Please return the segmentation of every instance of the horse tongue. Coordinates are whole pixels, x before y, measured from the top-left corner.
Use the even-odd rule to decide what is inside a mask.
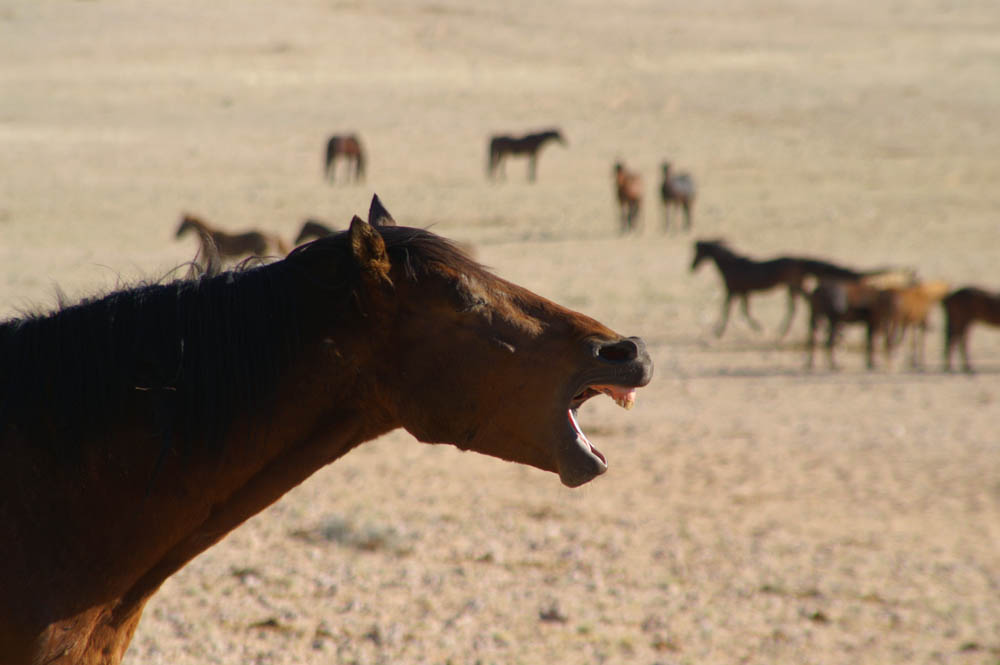
[[[626,388],[610,385],[593,386],[594,389],[608,395],[621,407],[627,410],[631,410],[635,405],[637,394],[636,388]]]
[[[591,453],[601,460],[606,466],[607,462],[605,457],[589,440],[579,425],[574,410],[570,409],[568,412],[569,419],[572,427],[577,435],[578,441],[589,447]]]

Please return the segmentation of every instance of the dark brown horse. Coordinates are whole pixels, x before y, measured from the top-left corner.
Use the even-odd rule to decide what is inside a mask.
[[[807,369],[813,369],[816,332],[821,322],[826,321],[828,328],[826,345],[830,369],[837,369],[834,354],[834,348],[842,327],[845,323],[863,323],[866,327],[866,364],[869,369],[874,369],[874,350],[877,339],[881,337],[884,341],[887,364],[893,347],[893,337],[890,328],[896,314],[898,291],[894,289],[882,289],[868,284],[864,280],[822,279],[809,296],[810,309],[809,330],[806,342],[807,352]]]
[[[954,348],[958,345],[962,360],[963,370],[967,372],[973,372],[969,357],[968,346],[969,331],[973,322],[981,321],[994,326],[1000,326],[1000,293],[991,292],[972,286],[959,289],[946,296],[942,302],[946,317],[946,330],[944,350],[944,361],[946,370],[951,371]]]
[[[359,138],[355,133],[345,135],[333,135],[327,141],[324,172],[327,179],[331,182],[335,181],[336,160],[340,159],[348,164],[348,177],[353,176],[354,181],[359,181],[364,178],[366,162],[365,155]]]
[[[580,486],[606,471],[607,461],[580,430],[574,413],[587,400],[603,392],[625,407],[633,405],[636,388],[649,382],[653,366],[641,339],[625,336],[491,274],[445,240],[421,229],[372,225],[354,217],[348,230],[301,246],[282,261],[196,280],[134,287],[47,314],[0,323],[0,544],[0,658],[5,663],[111,665],[120,662],[147,602],[167,577],[316,471],[362,443],[399,427],[423,442],[442,443],[555,472],[566,486]],[[375,200],[370,220],[391,219]]]
[[[670,222],[670,208],[677,205],[682,209],[684,216],[684,230],[690,230],[691,224],[692,210],[696,196],[696,189],[694,181],[691,175],[687,173],[672,173],[672,168],[670,162],[663,162],[662,167],[662,178],[660,190],[661,199],[664,209],[664,230],[669,230]]]
[[[498,135],[491,137],[488,150],[488,160],[487,173],[489,177],[494,178],[499,174],[504,175],[503,163],[505,158],[510,155],[529,157],[528,180],[534,182],[536,179],[537,159],[540,149],[548,142],[555,141],[565,145],[566,140],[558,129],[550,129],[520,137],[505,135]]]
[[[334,229],[326,224],[313,219],[306,219],[294,241],[294,245],[297,246],[309,240],[325,237],[334,233]]]
[[[230,233],[212,227],[198,217],[188,214],[184,214],[175,234],[177,239],[192,231],[198,236],[203,254],[208,255],[215,251],[221,259],[249,256],[261,256],[286,255],[289,249],[283,240],[275,235],[254,230],[237,233]],[[206,244],[209,239],[214,247],[214,249]]]
[[[642,196],[642,186],[641,177],[636,173],[629,171],[622,162],[617,162],[613,169],[616,197],[618,203],[620,215],[620,229],[623,234],[635,230],[641,206]]]
[[[786,317],[779,331],[779,338],[783,338],[789,330],[795,311],[797,295],[805,297],[804,285],[805,277],[849,279],[858,279],[872,273],[864,273],[816,259],[796,257],[781,257],[760,261],[735,253],[723,240],[700,240],[695,242],[695,252],[691,267],[692,272],[706,259],[713,259],[724,281],[726,294],[722,309],[722,315],[715,328],[715,336],[721,336],[726,328],[733,298],[740,298],[744,316],[753,328],[759,331],[762,326],[750,315],[748,298],[750,293],[769,290],[779,286],[787,286],[788,294]]]

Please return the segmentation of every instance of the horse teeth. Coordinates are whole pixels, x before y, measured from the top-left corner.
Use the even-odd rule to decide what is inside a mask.
[[[634,392],[630,392],[625,395],[614,399],[615,403],[626,410],[631,410],[635,406],[636,396]]]

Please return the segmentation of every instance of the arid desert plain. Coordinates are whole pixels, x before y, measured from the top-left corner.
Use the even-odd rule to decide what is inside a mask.
[[[601,397],[581,409],[581,425],[609,459],[609,472],[578,490],[564,488],[555,475],[415,440],[402,430],[363,446],[318,473],[169,579],[147,608],[127,657],[127,664],[602,664],[998,664],[1000,648],[1000,329],[978,324],[970,338],[975,374],[942,372],[943,314],[932,311],[923,370],[910,369],[902,349],[872,372],[864,368],[861,329],[850,327],[837,348],[841,371],[804,370],[805,302],[785,340],[776,340],[785,294],[759,294],[750,301],[764,332],[753,331],[735,308],[725,335],[713,336],[724,292],[713,264],[689,271],[695,238],[723,238],[749,256],[808,255],[859,268],[901,265],[933,279],[1000,290],[1000,9],[995,0],[781,1],[475,2],[471,0],[172,2],[9,0],[0,3],[0,309],[7,318],[143,280],[165,279],[196,252],[195,238],[173,238],[181,213],[192,212],[226,229],[261,228],[291,240],[306,216],[343,228],[377,193],[401,225],[423,227],[466,244],[493,272],[647,342],[657,369],[630,413]],[[524,160],[510,159],[503,181],[486,178],[487,137],[555,126],[568,140],[543,149],[532,184]],[[664,229],[657,195],[661,161],[692,174],[698,185],[693,230]],[[364,182],[324,181],[321,157],[328,135],[359,133],[369,156]],[[640,230],[620,235],[611,178],[616,160],[641,174],[645,185]]]

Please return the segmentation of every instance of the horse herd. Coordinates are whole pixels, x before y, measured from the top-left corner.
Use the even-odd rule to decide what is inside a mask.
[[[875,347],[881,339],[888,364],[894,348],[909,334],[911,342],[910,365],[915,368],[923,367],[923,348],[930,313],[937,304],[941,304],[945,316],[944,368],[951,372],[954,352],[958,347],[965,372],[972,372],[968,348],[969,331],[972,323],[979,320],[1000,327],[1000,295],[975,286],[965,286],[953,291],[948,283],[940,280],[919,280],[914,271],[883,268],[859,271],[822,260],[797,256],[783,256],[766,260],[757,260],[738,253],[721,240],[697,240],[694,245],[693,272],[704,260],[712,260],[722,277],[726,291],[721,317],[715,327],[715,336],[721,336],[725,330],[733,300],[739,298],[744,317],[756,331],[762,327],[750,314],[749,294],[782,286],[787,287],[787,306],[785,318],[779,330],[779,340],[786,335],[790,327],[797,300],[802,297],[809,305],[809,328],[806,340],[807,368],[813,369],[817,330],[825,323],[827,330],[826,347],[829,366],[836,369],[834,349],[844,324],[853,323],[863,324],[866,328],[865,363],[870,370],[875,367]]]
[[[1000,326],[1000,296],[978,287],[969,286],[952,291],[946,281],[919,281],[914,273],[887,269],[860,271],[813,258],[786,256],[760,261],[736,253],[722,241],[697,240],[692,270],[707,258],[714,261],[723,278],[726,294],[715,332],[720,337],[727,326],[732,301],[739,298],[744,316],[754,329],[761,329],[749,312],[749,294],[783,285],[788,289],[787,313],[779,331],[779,339],[787,334],[799,297],[809,305],[809,331],[806,340],[808,369],[813,367],[817,333],[824,323],[827,329],[826,348],[830,368],[836,367],[833,350],[844,324],[859,323],[866,325],[866,365],[874,368],[876,342],[882,340],[888,364],[893,350],[910,335],[910,365],[916,368],[924,366],[923,351],[930,312],[940,302],[945,314],[944,367],[951,371],[955,348],[960,353],[963,370],[972,371],[968,348],[969,328],[975,320]],[[226,259],[247,256],[287,255],[290,248],[281,238],[257,230],[233,234],[212,227],[193,215],[185,215],[176,233],[178,238],[189,232],[196,233],[201,243],[195,269],[214,275]],[[498,134],[490,137],[487,152],[487,178],[505,178],[504,164],[508,157],[527,157],[529,182],[537,179],[537,162],[541,149],[549,143],[568,144],[561,130],[552,128],[521,135]],[[691,173],[677,172],[667,160],[661,166],[659,196],[663,209],[663,230],[670,230],[672,207],[683,214],[683,231],[690,231],[697,189]],[[611,170],[620,217],[620,232],[625,235],[636,230],[643,199],[643,178],[619,160]],[[327,180],[334,181],[338,161],[345,161],[349,177],[357,181],[364,177],[366,156],[357,133],[331,135],[326,144],[324,173]],[[314,219],[306,219],[291,246],[332,234],[332,226]]]
[[[506,177],[504,164],[509,156],[528,158],[528,182],[536,182],[538,157],[542,148],[549,143],[568,144],[562,132],[557,127],[520,135],[498,134],[490,137],[487,150],[487,177],[494,180]],[[664,161],[661,165],[662,172],[659,193],[663,209],[663,229],[669,231],[671,208],[679,208],[683,215],[684,231],[690,230],[692,223],[692,212],[697,193],[695,181],[689,172],[675,172],[670,161]],[[642,177],[629,169],[619,160],[613,167],[613,182],[620,215],[620,229],[623,234],[637,229],[643,198]],[[356,133],[332,135],[327,142],[324,165],[324,174],[327,181],[334,182],[337,162],[344,161],[347,169],[347,178],[356,182],[364,177],[366,158],[360,139]]]

